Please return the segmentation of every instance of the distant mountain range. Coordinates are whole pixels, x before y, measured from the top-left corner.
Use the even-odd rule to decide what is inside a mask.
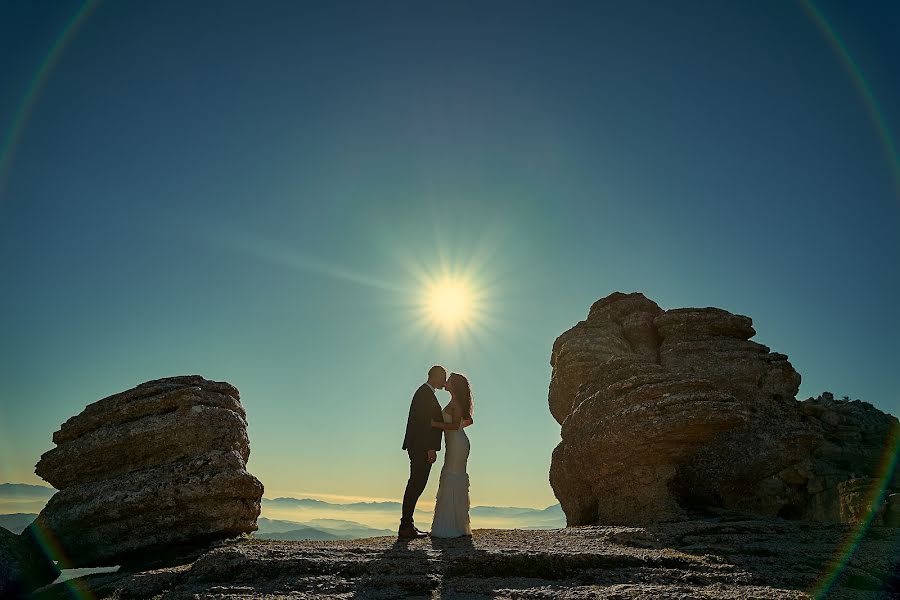
[[[372,528],[358,522],[335,519],[314,519],[308,522],[301,522],[282,520],[275,520],[262,517],[257,520],[258,531],[254,533],[254,537],[274,540],[344,540],[393,535],[393,531],[389,530]]]
[[[356,511],[397,511],[401,509],[401,503],[388,501],[378,502],[362,502],[339,504],[308,498],[281,497],[273,499],[262,498],[262,506],[279,507],[299,507],[317,509]],[[515,507],[474,506],[470,510],[470,515],[475,516],[506,518],[536,517],[549,519],[560,518],[565,519],[560,504],[555,504],[543,509]]]
[[[57,491],[53,487],[18,483],[0,483],[0,513],[10,514],[15,513],[37,513],[43,508],[49,498]]]
[[[0,526],[16,534],[20,534],[38,515],[34,513],[14,513],[12,514],[0,514]]]
[[[532,517],[552,519],[557,518],[565,518],[560,504],[555,504],[543,509],[511,507],[475,506],[470,509],[471,516],[488,516],[513,518]]]
[[[335,503],[309,498],[279,497],[274,499],[262,498],[262,506],[279,507],[299,507],[317,509],[343,511],[393,511],[400,510],[402,503],[390,501],[343,503]],[[525,516],[562,517],[563,513],[559,504],[555,504],[543,509],[516,507],[476,506],[471,509],[472,516],[488,516],[512,518]],[[53,488],[46,486],[16,483],[0,483],[0,500],[47,500],[57,491]]]
[[[300,507],[318,509],[357,511],[372,511],[399,510],[401,507],[401,503],[388,501],[380,502],[361,502],[342,504],[337,504],[319,500],[307,498],[280,497],[274,499],[262,498],[263,504],[270,504],[274,506],[287,507]]]
[[[262,511],[266,516],[306,525],[318,530],[333,533],[320,523],[315,517],[339,517],[343,515],[367,529],[358,533],[361,538],[373,535],[393,535],[401,510],[401,503],[388,501],[374,502],[357,502],[341,504],[308,498],[280,497],[272,499],[262,498]],[[554,529],[564,527],[566,523],[564,514],[558,503],[545,508],[475,506],[470,509],[473,528],[534,529]],[[419,508],[416,512],[416,522],[426,526],[434,512]],[[296,535],[316,535],[315,532],[303,531]],[[390,533],[368,533],[372,529]]]
[[[45,499],[49,499],[56,491],[54,488],[46,486],[17,483],[0,483],[0,499]]]

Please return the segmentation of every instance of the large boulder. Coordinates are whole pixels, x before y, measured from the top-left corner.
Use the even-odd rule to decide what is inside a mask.
[[[34,471],[59,490],[23,534],[35,540],[52,539],[58,544],[55,558],[64,567],[114,566],[167,552],[187,551],[215,540],[255,531],[264,486],[244,468],[250,452],[246,419],[238,390],[227,383],[210,381],[195,375],[157,379],[95,402],[64,423],[53,437],[57,447],[43,454]]]
[[[618,356],[606,361],[603,369],[593,373],[590,381],[580,386],[575,409],[562,425],[562,441],[554,451],[551,466],[551,482],[570,524],[619,523],[652,521],[656,516],[676,516],[683,513],[668,488],[679,466],[699,447],[708,442],[717,434],[743,421],[746,417],[734,397],[713,387],[709,382],[686,373],[667,370],[657,364]]]
[[[799,403],[795,398],[801,379],[785,356],[749,339],[755,335],[750,318],[713,307],[664,310],[640,293],[615,293],[594,303],[587,318],[556,339],[551,356],[550,411],[561,426],[562,440],[553,453],[549,480],[571,525],[647,522],[681,517],[687,508],[720,507],[759,514],[834,523],[858,523],[871,511],[875,523],[894,519],[877,486],[884,483],[888,491],[898,489],[897,480],[883,482],[877,468],[898,429],[897,419],[861,402],[837,401],[829,394]]]

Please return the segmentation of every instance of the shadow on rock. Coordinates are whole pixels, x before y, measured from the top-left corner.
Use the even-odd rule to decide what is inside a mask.
[[[352,582],[353,598],[432,598],[434,591],[440,586],[440,576],[435,567],[435,560],[430,552],[427,539],[419,540],[409,540],[397,539],[388,547],[370,557],[366,564],[366,571]]]

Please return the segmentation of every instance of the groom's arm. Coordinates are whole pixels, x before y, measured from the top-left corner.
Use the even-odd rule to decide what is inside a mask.
[[[438,451],[440,448],[440,437],[435,438],[434,431],[431,426],[433,409],[432,405],[434,401],[433,397],[427,396],[422,398],[422,402],[420,404],[422,408],[422,412],[421,421],[422,425],[421,430],[423,438],[425,441],[425,446],[429,453]]]

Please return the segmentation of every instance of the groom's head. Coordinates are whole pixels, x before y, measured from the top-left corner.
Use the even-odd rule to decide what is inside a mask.
[[[428,383],[432,385],[436,389],[441,389],[445,387],[447,378],[447,372],[445,368],[439,365],[435,365],[428,371]]]

